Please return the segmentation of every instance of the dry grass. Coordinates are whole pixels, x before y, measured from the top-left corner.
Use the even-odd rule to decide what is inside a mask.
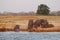
[[[28,20],[33,19],[33,20],[42,19],[47,19],[49,23],[53,24],[55,27],[49,28],[40,28],[40,27],[36,29],[34,28],[32,28],[36,31],[60,31],[60,16],[0,16],[0,29],[6,28],[4,29],[9,30],[13,30],[16,24],[17,26],[17,24],[20,25],[20,30],[25,31],[27,30],[28,26]]]

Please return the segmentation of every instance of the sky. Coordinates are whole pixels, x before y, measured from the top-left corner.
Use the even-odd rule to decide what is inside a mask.
[[[36,12],[38,5],[42,4],[46,4],[49,8],[50,7],[51,12],[52,11],[56,11],[60,10],[60,0],[0,0],[0,12],[5,12],[3,11],[12,12],[27,12],[32,11]]]

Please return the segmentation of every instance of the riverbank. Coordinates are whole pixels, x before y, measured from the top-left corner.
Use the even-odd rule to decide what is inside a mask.
[[[50,28],[39,28],[41,27],[36,28],[32,28],[31,31],[28,31],[30,30],[26,28],[28,27],[20,27],[19,31],[24,31],[31,32],[60,32],[60,27],[56,27]],[[10,27],[12,28],[0,28],[0,32],[9,31],[14,31],[14,28]]]
[[[40,27],[36,28],[32,28],[32,30],[31,28],[32,32],[60,32],[60,18],[59,20],[60,16],[0,16],[0,30],[7,31],[14,31],[14,28],[17,24],[21,26],[20,27],[19,31],[28,31],[29,33],[28,26],[28,22],[30,19],[35,20],[40,19],[44,19],[49,20],[47,21],[55,26],[51,28],[42,28]]]

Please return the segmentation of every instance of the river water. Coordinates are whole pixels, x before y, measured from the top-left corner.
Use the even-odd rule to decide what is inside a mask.
[[[0,32],[0,40],[60,40],[60,32]]]

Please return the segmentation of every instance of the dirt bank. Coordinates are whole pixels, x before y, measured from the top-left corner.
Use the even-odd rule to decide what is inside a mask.
[[[28,22],[31,18],[32,20],[43,19],[47,19],[49,23],[53,24],[55,27],[49,28],[43,28],[37,27],[39,28],[33,28],[32,31],[39,32],[52,32],[56,31],[59,32],[60,30],[60,16],[0,16],[0,31],[13,31],[14,28],[16,24],[20,25],[20,29],[18,30],[23,31],[29,31],[28,28]]]

